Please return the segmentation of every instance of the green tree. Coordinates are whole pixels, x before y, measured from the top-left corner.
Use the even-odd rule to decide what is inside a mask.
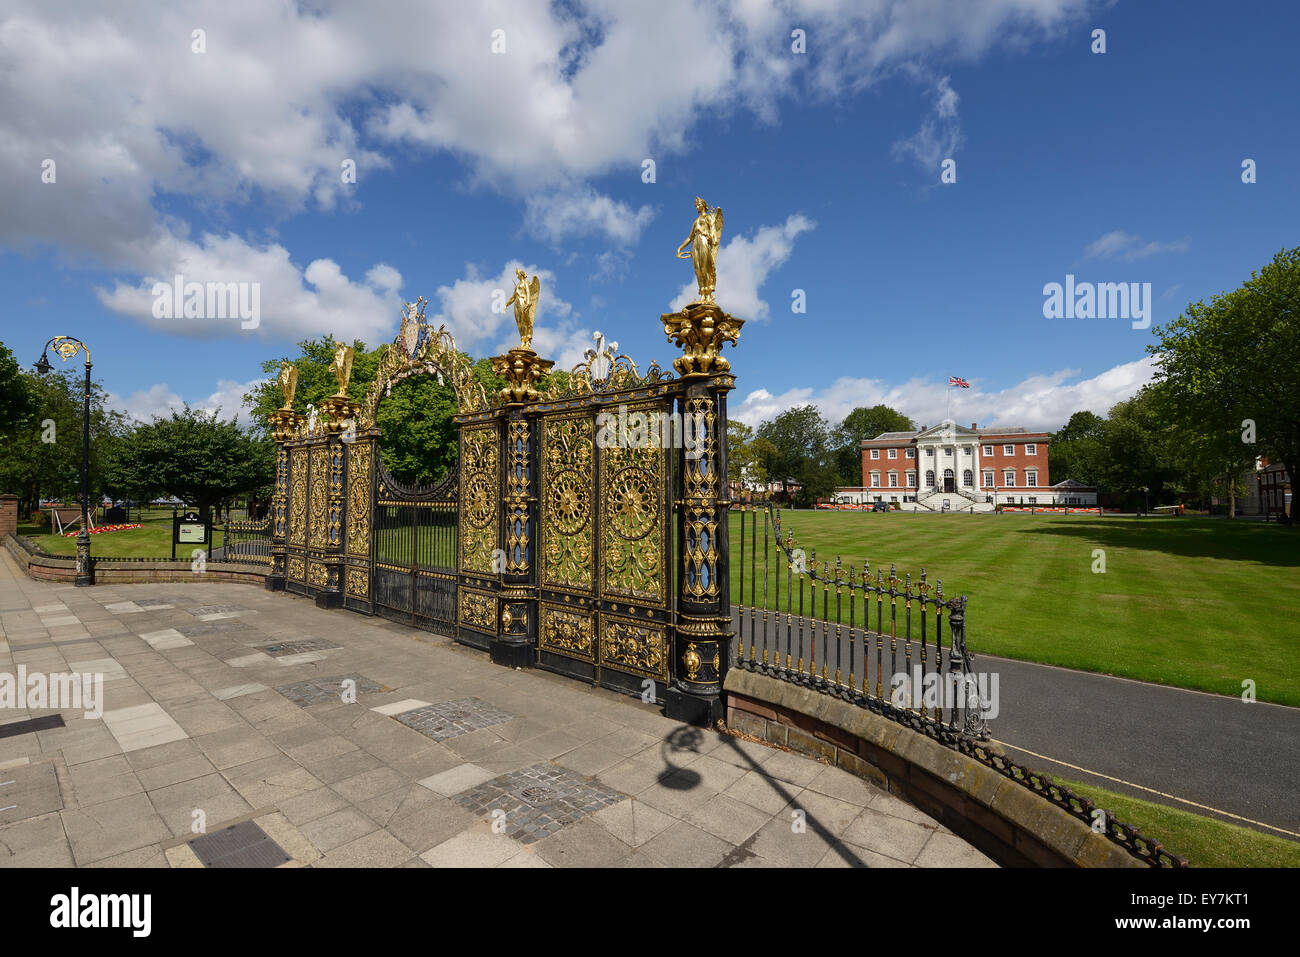
[[[909,417],[884,404],[878,404],[872,407],[858,407],[848,414],[831,435],[830,443],[834,451],[834,464],[840,479],[839,485],[857,486],[862,484],[862,463],[861,440],[874,438],[885,432],[903,432],[916,430],[916,425]]]
[[[428,484],[442,478],[455,463],[458,455],[457,434],[452,418],[458,409],[454,390],[431,375],[415,375],[394,384],[388,396],[381,397],[375,420],[381,431],[379,443],[385,467],[400,482]],[[322,400],[338,391],[331,364],[338,344],[331,336],[298,342],[299,356],[270,359],[262,363],[262,371],[271,376],[245,396],[260,434],[267,434],[267,416],[284,404],[277,377],[282,360],[293,362],[299,374],[293,409],[305,415],[309,403],[319,409]],[[361,340],[353,340],[354,358],[347,396],[356,402],[363,401],[377,374],[380,361],[389,343],[369,351]],[[473,363],[474,374],[490,399],[505,385],[504,380],[493,371],[490,360],[483,358]]]
[[[18,373],[22,383],[14,388],[27,390],[31,411],[23,420],[10,427],[0,459],[0,487],[19,496],[19,514],[24,515],[37,508],[41,499],[61,499],[68,503],[79,502],[85,386],[83,375],[75,369],[57,368],[44,375]],[[91,395],[89,481],[92,508],[104,491],[103,466],[108,443],[124,428],[122,415],[105,407],[105,392],[98,382],[92,382]]]
[[[29,377],[22,369],[9,349],[0,341],[0,440],[7,442],[18,429],[26,427],[37,406],[36,400],[29,382]]]
[[[1057,482],[1072,479],[1096,487],[1100,484],[1102,467],[1105,460],[1104,433],[1106,419],[1086,410],[1074,412],[1068,422],[1062,429],[1052,435],[1049,445],[1049,473],[1052,481]]]
[[[1237,435],[1244,445],[1254,438],[1253,452],[1285,465],[1294,485],[1300,470],[1300,326],[1300,246],[1280,252],[1237,289],[1189,305],[1176,320],[1152,330],[1158,341],[1147,349],[1156,356],[1157,380],[1166,383],[1182,409],[1183,429],[1219,436]]]
[[[771,443],[773,451],[764,463],[771,478],[782,483],[784,497],[789,500],[789,483],[802,474],[809,474],[809,462],[815,462],[819,468],[835,468],[828,458],[830,430],[816,406],[810,404],[786,410],[758,427],[757,436]],[[822,483],[818,476],[819,488]]]
[[[247,434],[234,419],[222,422],[217,415],[186,407],[182,411],[173,410],[169,418],[155,416],[151,423],[138,425],[116,444],[107,471],[106,481],[115,488],[156,490],[195,506],[203,519],[209,519],[212,508],[239,495],[264,489],[273,482],[274,448],[268,439]]]

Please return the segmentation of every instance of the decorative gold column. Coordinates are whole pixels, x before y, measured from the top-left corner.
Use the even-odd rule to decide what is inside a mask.
[[[321,401],[320,412],[323,416],[324,448],[314,451],[313,456],[325,452],[328,477],[328,495],[326,509],[326,523],[319,562],[309,563],[309,583],[320,589],[315,598],[318,607],[335,608],[343,605],[344,567],[345,466],[345,447],[354,440],[360,405],[348,398],[347,393],[353,361],[353,347],[338,345],[332,367],[339,388],[335,394]],[[313,580],[313,569],[318,577]]]
[[[292,408],[297,379],[297,367],[285,361],[281,367],[279,381],[283,391],[284,405],[268,416],[272,437],[276,445],[275,482],[270,514],[272,563],[271,572],[266,581],[266,589],[274,591],[283,590],[285,586],[286,540],[289,476],[288,452],[284,444],[296,434],[301,418]]]
[[[673,362],[686,387],[677,402],[682,424],[683,446],[679,451],[679,474],[683,477],[678,506],[678,612],[675,630],[674,683],[666,695],[665,712],[668,717],[699,725],[712,725],[723,717],[722,682],[730,657],[727,648],[731,635],[727,521],[729,498],[726,492],[726,396],[736,381],[720,351],[724,342],[737,343],[743,320],[732,317],[712,302],[695,302],[680,312],[661,316],[666,335],[684,349],[684,355]]]
[[[537,459],[534,423],[526,406],[542,397],[535,384],[555,365],[553,361],[540,358],[531,348],[521,347],[491,359],[494,370],[508,381],[501,393],[504,423],[505,469],[502,493],[503,523],[503,554],[499,569],[501,578],[500,609],[496,638],[491,641],[489,649],[492,661],[511,667],[525,667],[532,664],[538,631],[538,594],[534,543],[536,539],[538,502],[536,486]],[[520,323],[521,341],[531,339],[531,319]],[[532,289],[534,309],[538,287]]]

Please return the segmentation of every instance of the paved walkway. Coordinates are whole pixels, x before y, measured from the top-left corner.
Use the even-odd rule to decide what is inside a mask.
[[[0,711],[0,866],[702,866],[993,866],[987,858],[916,809],[850,774],[803,757],[670,721],[648,704],[543,672],[507,670],[444,638],[343,611],[321,611],[307,600],[242,585],[169,584],[75,587],[33,582],[0,549],[0,674],[101,673],[103,717],[85,717],[83,709],[7,708]],[[15,723],[57,714],[67,725],[13,733]]]

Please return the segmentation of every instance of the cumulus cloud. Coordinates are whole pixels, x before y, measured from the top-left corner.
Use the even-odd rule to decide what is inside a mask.
[[[98,299],[105,307],[163,331],[200,336],[244,335],[302,337],[331,333],[336,339],[378,341],[388,338],[400,318],[399,290],[403,279],[397,270],[381,263],[368,270],[363,280],[355,281],[345,276],[336,262],[320,258],[301,268],[291,262],[287,248],[278,244],[255,246],[234,235],[205,235],[197,242],[167,236],[141,255],[140,264],[155,263],[136,286],[117,281],[111,289],[97,288]],[[256,283],[256,299],[261,315],[255,327],[237,318],[157,318],[154,312],[156,282],[173,288],[177,274],[183,277],[183,283]],[[252,303],[251,286],[245,304]]]
[[[567,191],[559,191],[526,199],[525,229],[557,246],[570,237],[597,236],[623,246],[636,244],[644,227],[655,217],[651,206],[643,205],[637,209],[588,188]]]
[[[188,2],[171,6],[128,0],[106,7],[91,0],[10,0],[0,18],[0,167],[12,172],[0,179],[0,249],[55,250],[68,261],[128,276],[104,294],[114,309],[141,316],[137,277],[169,277],[180,263],[219,256],[232,273],[251,267],[268,272],[267,328],[295,335],[304,312],[319,307],[339,331],[372,330],[395,304],[396,276],[351,280],[326,258],[296,270],[287,249],[241,237],[194,239],[177,210],[197,209],[223,218],[233,209],[254,207],[272,217],[357,204],[368,179],[417,152],[449,154],[464,162],[470,182],[519,199],[540,191],[545,198],[525,204],[525,218],[553,240],[584,235],[631,245],[653,213],[592,192],[585,181],[615,172],[637,176],[642,159],[686,154],[697,147],[699,122],[747,110],[764,121],[775,119],[782,104],[855,92],[902,65],[941,57],[960,61],[1058,36],[1093,6],[1088,0],[796,0],[779,5],[740,0],[715,5],[682,0],[640,4],[593,0],[578,4],[538,4],[523,0],[454,6],[374,0],[365,4]],[[940,123],[955,115],[955,94],[939,85],[934,113]],[[806,31],[815,56],[791,55],[791,23]],[[57,182],[40,183],[45,160],[56,162]],[[341,168],[355,162],[358,183],[343,183]],[[194,52],[193,30],[204,30],[204,52]],[[503,52],[492,52],[496,30],[504,30]],[[924,137],[914,147],[930,153]]]
[[[106,398],[108,407],[122,411],[138,422],[148,423],[156,416],[165,417],[185,406],[185,400],[166,383],[159,383],[122,397],[109,391]],[[242,383],[227,379],[219,379],[215,390],[206,397],[189,402],[190,407],[207,412],[218,412],[223,422],[235,417],[245,426],[250,424],[249,407],[245,406],[243,397],[267,380],[257,379]]]
[[[784,224],[777,226],[762,226],[749,238],[739,235],[723,243],[718,255],[716,292],[732,314],[748,319],[767,319],[771,313],[768,303],[759,297],[759,291],[770,273],[785,263],[793,252],[794,242],[799,235],[815,228],[817,223],[797,212],[789,216]],[[688,303],[698,299],[698,287],[692,270],[690,281],[684,284],[669,306],[672,311],[679,310]]]
[[[969,390],[958,390],[952,398],[951,417],[963,425],[976,422],[981,426],[1023,427],[1038,430],[1053,430],[1063,426],[1073,412],[1085,409],[1104,416],[1115,403],[1130,397],[1153,378],[1154,357],[1146,357],[1114,367],[1090,378],[1078,379],[1079,370],[1068,369],[1031,377],[1003,390],[984,391],[973,378]],[[919,425],[935,425],[944,418],[948,400],[946,381],[914,379],[893,385],[880,379],[843,377],[822,390],[800,387],[774,394],[765,389],[755,390],[728,407],[729,416],[755,426],[789,408],[813,403],[834,426],[856,407],[883,403],[912,418]]]
[[[1139,236],[1119,230],[1115,230],[1104,235],[1087,246],[1084,252],[1084,259],[1119,259],[1125,261],[1134,261],[1165,253],[1178,253],[1187,251],[1190,245],[1187,239],[1166,242],[1160,241],[1143,241]]]

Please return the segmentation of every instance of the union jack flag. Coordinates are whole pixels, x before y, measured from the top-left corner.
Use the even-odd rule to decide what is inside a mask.
[[[957,386],[963,388],[970,388],[970,385],[968,381],[959,377],[950,376],[948,382],[949,386]]]

